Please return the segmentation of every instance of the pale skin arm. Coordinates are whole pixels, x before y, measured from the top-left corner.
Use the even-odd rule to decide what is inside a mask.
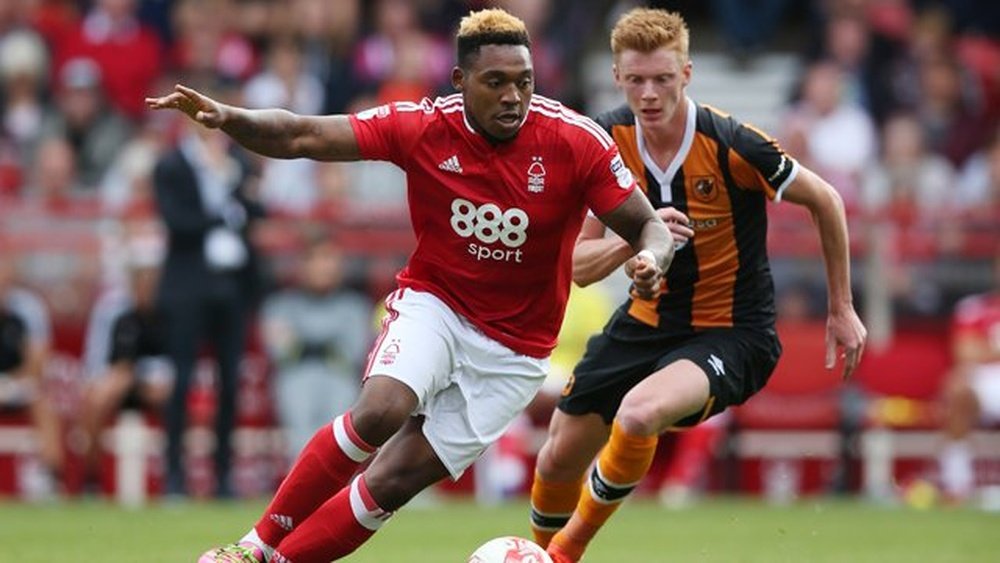
[[[271,158],[307,158],[324,161],[351,161],[360,159],[358,144],[347,115],[317,116],[303,116],[281,109],[252,110],[222,103],[183,85],[175,85],[175,91],[161,97],[146,98],[146,105],[152,109],[175,109],[184,113],[194,121],[208,128],[221,129],[246,149]]]
[[[635,289],[641,297],[650,298],[656,295],[663,275],[672,261],[674,250],[670,231],[653,209],[646,197],[638,190],[634,190],[624,202],[613,210],[600,216],[600,221],[611,229],[626,242],[639,259],[631,275]]]
[[[573,281],[583,287],[603,279],[620,266],[626,263],[626,272],[631,278],[638,259],[634,257],[634,251],[625,240],[618,236],[605,237],[606,227],[597,218],[589,216],[585,220],[575,246],[573,260]],[[671,207],[666,207],[655,211],[668,228],[675,244],[685,242],[695,233],[688,226],[688,219],[683,213]]]
[[[843,202],[840,196],[833,187],[803,165],[793,182],[784,190],[783,199],[805,207],[810,211],[820,237],[826,272],[828,292],[828,316],[826,326],[826,354],[825,363],[827,370],[835,366],[837,350],[842,350],[841,354],[844,359],[843,378],[848,379],[856,369],[862,356],[867,336],[867,332],[853,306],[850,284],[850,264],[847,225]]]

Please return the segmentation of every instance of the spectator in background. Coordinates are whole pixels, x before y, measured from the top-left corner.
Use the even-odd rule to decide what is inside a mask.
[[[174,121],[159,114],[153,114],[146,117],[127,142],[118,152],[99,183],[99,195],[101,202],[101,208],[107,215],[116,216],[123,213],[136,212],[140,214],[153,215],[149,212],[153,207],[152,171],[158,158],[167,148],[171,126]]]
[[[156,31],[141,23],[136,16],[138,0],[96,0],[81,22],[70,32],[54,38],[55,67],[57,75],[68,61],[81,57],[93,59],[100,68],[105,90],[112,105],[129,117],[137,120],[143,112],[143,97],[149,92],[162,69],[161,44]],[[218,18],[205,17],[206,21]]]
[[[36,442],[39,456],[44,466],[37,482],[39,488],[31,493],[42,497],[51,496],[55,491],[55,478],[63,471],[64,457],[59,420],[46,394],[43,380],[45,363],[50,349],[50,323],[47,310],[40,298],[28,290],[15,285],[14,263],[9,253],[0,251],[0,411],[27,409],[36,433]]]
[[[59,72],[56,88],[56,111],[48,114],[40,129],[42,138],[58,137],[69,143],[76,156],[80,187],[95,193],[99,188],[100,180],[133,133],[131,124],[120,112],[107,104],[102,85],[102,71],[94,60],[87,58],[75,58],[65,63]]]
[[[183,449],[187,418],[187,396],[200,346],[205,341],[211,342],[217,365],[215,477],[217,481],[216,496],[230,497],[231,441],[235,421],[238,369],[245,347],[247,319],[259,290],[256,253],[250,241],[249,232],[262,210],[248,195],[249,167],[238,152],[232,151],[228,138],[219,132],[191,125],[185,129],[177,147],[162,156],[155,167],[153,178],[156,202],[167,232],[168,247],[158,294],[167,327],[167,351],[176,369],[175,385],[166,411],[167,449],[166,493],[181,496],[186,492]]]
[[[363,38],[357,47],[354,62],[355,78],[365,84],[363,88],[374,95],[377,103],[401,100],[418,101],[446,89],[452,62],[449,46],[444,40],[425,31],[419,25],[419,14],[417,6],[407,0],[377,0],[374,5],[373,22],[374,32]]]
[[[67,141],[54,137],[42,141],[37,151],[35,165],[28,183],[24,190],[23,198],[32,207],[49,212],[59,212],[72,209],[80,200],[83,192],[78,178],[76,155]]]
[[[842,98],[842,72],[836,64],[825,61],[809,66],[803,85],[802,99],[790,110],[784,120],[783,145],[791,155],[829,181],[838,191],[849,209],[858,205],[862,171],[876,156],[876,131],[873,121],[863,108]]]
[[[991,423],[1000,422],[1000,251],[995,259],[993,292],[967,297],[958,303],[954,312],[952,328],[952,350],[954,366],[945,387],[944,396],[946,441],[939,455],[940,475],[945,494],[957,501],[969,499],[975,491],[974,453],[968,437],[980,421]]]
[[[275,370],[274,388],[278,413],[285,435],[289,462],[295,459],[317,429],[334,417],[346,412],[356,399],[360,390],[359,372],[371,341],[370,320],[373,306],[367,297],[344,286],[344,268],[342,251],[326,236],[314,236],[303,250],[296,285],[270,297],[263,306],[261,331],[267,353]]]
[[[959,181],[956,196],[960,208],[968,215],[982,217],[986,219],[1000,217],[1000,127],[997,127],[989,142],[980,150],[972,156],[963,168]]]
[[[296,0],[292,5],[294,24],[303,41],[303,69],[323,83],[324,99],[321,114],[337,114],[347,112],[349,106],[359,93],[359,85],[355,79],[352,58],[358,34],[362,31],[361,6],[360,0],[341,0],[335,4],[322,0]]]
[[[120,409],[147,409],[158,413],[169,397],[173,381],[173,369],[167,357],[161,313],[156,309],[156,295],[161,253],[156,247],[137,239],[130,243],[127,287],[113,290],[99,298],[91,313],[87,328],[83,362],[86,377],[81,422],[88,439],[85,460],[88,471],[97,471],[100,459],[100,438],[103,429]]]
[[[940,155],[929,151],[925,132],[916,117],[910,114],[899,113],[892,117],[886,122],[882,135],[882,158],[866,170],[861,197],[865,209],[875,217],[889,212],[898,219],[933,220],[946,218],[945,212],[954,208],[955,190],[955,171],[950,162]]]
[[[279,38],[271,43],[267,58],[266,68],[251,79],[245,86],[243,91],[245,104],[251,108],[281,107],[300,114],[313,115],[321,113],[323,105],[323,86],[316,77],[306,72],[303,66],[301,47],[293,38]],[[318,195],[317,176],[318,163],[308,159],[262,159],[262,176],[260,184],[260,200],[270,209],[302,213],[308,212],[315,204]]]
[[[945,156],[958,168],[979,148],[983,146],[996,122],[988,117],[983,110],[980,97],[981,92],[956,60],[949,54],[942,53],[922,62],[918,69],[918,74],[920,97],[915,110],[931,143],[931,149]]]
[[[232,83],[246,81],[257,69],[257,55],[250,41],[234,29],[236,6],[227,0],[180,0],[174,5],[173,16],[175,39],[170,56],[172,64],[185,75],[219,78]]]
[[[44,43],[36,33],[28,30],[20,30],[9,33],[0,40],[0,80],[2,80],[2,136],[11,143],[14,157],[25,163],[39,137],[42,121],[46,111],[43,95],[48,84],[48,54]]]

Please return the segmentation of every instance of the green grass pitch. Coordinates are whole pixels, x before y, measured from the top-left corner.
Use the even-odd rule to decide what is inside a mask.
[[[966,563],[1000,561],[1000,513],[987,513],[971,509],[941,508],[923,511],[894,507],[878,507],[856,501],[806,500],[789,507],[773,507],[748,499],[713,499],[686,510],[668,511],[649,501],[635,501],[625,506],[599,536],[587,556],[586,563],[737,562]],[[0,502],[0,562],[43,563],[70,561],[113,563],[193,563],[204,548],[239,537],[256,518],[264,504],[239,502],[222,504],[199,502],[155,505],[138,510],[126,510],[95,501],[42,506]],[[528,536],[526,503],[518,502],[485,509],[463,501],[405,508],[368,543],[346,561],[365,563],[464,563],[468,554],[488,538],[509,534]]]

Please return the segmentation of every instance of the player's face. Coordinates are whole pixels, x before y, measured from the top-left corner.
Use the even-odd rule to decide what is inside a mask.
[[[480,133],[494,140],[506,140],[514,137],[523,123],[534,88],[533,66],[528,48],[520,45],[483,45],[477,54],[472,56],[467,69],[454,68],[452,78],[454,87],[463,93],[466,115],[472,126]]]
[[[662,47],[647,53],[631,50],[625,50],[619,54],[613,68],[616,83],[623,92],[631,109],[644,128],[663,126],[669,123],[684,98],[684,90],[690,81],[692,64],[675,50]]]

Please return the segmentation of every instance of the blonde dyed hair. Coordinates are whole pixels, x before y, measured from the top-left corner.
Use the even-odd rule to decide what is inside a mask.
[[[523,21],[502,9],[494,8],[472,12],[461,20],[457,34],[459,38],[477,35],[494,34],[522,34],[527,35],[527,30]]]
[[[662,47],[678,52],[686,62],[689,55],[689,29],[683,18],[677,13],[659,9],[637,8],[627,12],[621,16],[612,30],[610,42],[612,52],[616,58],[625,50],[633,50],[643,53],[648,53]]]
[[[470,57],[478,52],[483,45],[521,45],[530,48],[530,38],[526,27],[523,21],[502,9],[495,8],[472,12],[461,20],[456,36],[457,56],[458,62],[461,66],[466,67]]]

